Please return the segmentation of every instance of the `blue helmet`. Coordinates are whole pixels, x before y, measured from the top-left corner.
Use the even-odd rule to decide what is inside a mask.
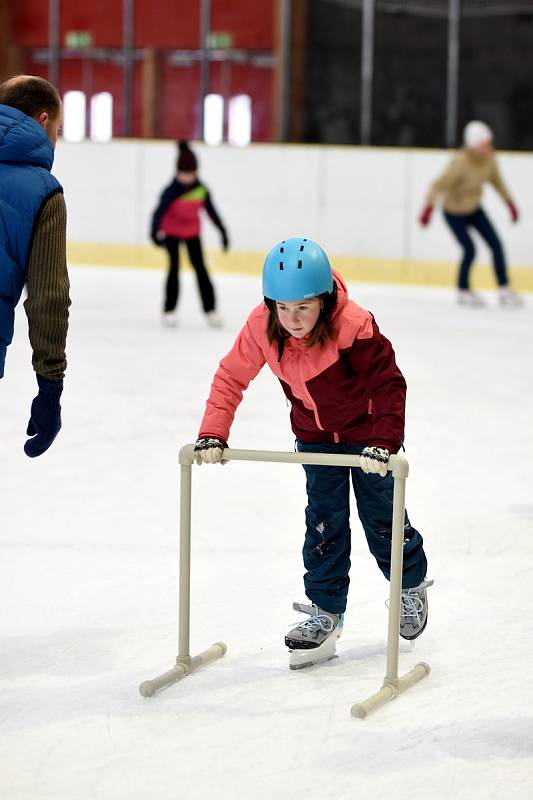
[[[298,237],[284,240],[274,246],[268,254],[264,262],[262,278],[263,294],[266,298],[276,301],[297,301],[307,299],[333,291],[333,279],[332,270],[327,255],[319,245],[310,239]]]

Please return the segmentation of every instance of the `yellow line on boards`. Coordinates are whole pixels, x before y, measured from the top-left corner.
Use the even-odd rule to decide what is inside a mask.
[[[359,282],[420,285],[450,287],[455,286],[458,265],[444,262],[359,258],[344,256],[331,256],[332,265],[349,281]],[[166,253],[163,249],[147,245],[117,245],[106,243],[69,243],[67,247],[67,257],[70,264],[106,267],[151,268],[164,270],[167,264]],[[208,268],[214,272],[234,274],[260,275],[265,254],[256,252],[232,251],[225,253],[213,250],[206,253]],[[473,288],[482,289],[496,288],[493,269],[487,264],[474,264],[471,275]],[[519,291],[533,291],[533,267],[516,267],[510,269],[511,284]],[[182,261],[185,268],[190,268],[185,250]]]

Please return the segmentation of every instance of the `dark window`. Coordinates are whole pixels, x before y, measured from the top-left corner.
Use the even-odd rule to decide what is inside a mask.
[[[459,122],[460,130],[470,119],[482,119],[494,130],[496,147],[512,149],[533,149],[533,3],[509,3],[510,6],[531,5],[531,14],[515,15],[496,13],[497,8],[502,9],[504,3],[485,3],[484,14],[475,13],[475,3],[465,3],[461,24],[459,96]]]
[[[443,147],[449,144],[460,145],[463,126],[471,119],[482,119],[494,129],[497,148],[533,150],[533,0],[460,0],[458,81],[456,106],[451,96],[451,118],[447,121],[448,83],[448,47],[450,0],[374,0],[374,17],[371,143],[377,145]],[[323,143],[360,143],[362,104],[361,69],[363,0],[300,0],[299,7],[305,7],[305,31],[300,40],[306,53],[298,103],[290,109],[290,115],[298,114],[303,123],[293,127],[293,139]],[[447,143],[448,125],[454,126],[454,108],[457,112],[455,141]]]
[[[444,146],[446,130],[447,20],[439,16],[393,11],[400,4],[378,3],[375,21],[372,144],[379,145],[420,146]]]
[[[307,52],[304,97],[305,108],[303,137],[304,141],[322,143],[352,143],[359,142],[360,122],[361,70],[361,10],[328,0],[310,0],[308,6],[307,29]]]

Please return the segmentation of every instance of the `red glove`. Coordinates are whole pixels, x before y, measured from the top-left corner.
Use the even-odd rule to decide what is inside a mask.
[[[507,203],[510,211],[512,222],[514,223],[518,222],[519,216],[518,210],[512,200],[508,199]]]
[[[422,212],[419,218],[419,221],[422,226],[426,226],[429,224],[433,209],[433,205],[427,205]]]

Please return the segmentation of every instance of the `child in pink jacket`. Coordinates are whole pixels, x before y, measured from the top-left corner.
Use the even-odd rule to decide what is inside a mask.
[[[393,478],[387,467],[389,455],[399,451],[403,441],[406,386],[389,341],[381,334],[372,314],[349,299],[343,277],[332,271],[327,255],[318,244],[306,238],[292,238],[278,243],[266,257],[263,272],[263,302],[253,309],[229,353],[223,358],[214,377],[195,448],[197,464],[221,462],[234,415],[248,385],[266,363],[279,380],[291,406],[291,423],[298,451],[361,455],[361,468],[304,465],[308,499],[303,557],[305,569],[304,590],[312,605],[294,604],[294,608],[308,616],[284,637],[291,654],[290,668],[299,668],[331,658],[335,653],[335,643],[341,632],[348,594],[351,544],[349,486],[351,478],[363,529],[371,552],[385,577],[390,578]],[[427,565],[421,534],[412,527],[405,514],[403,574],[400,633],[406,640],[419,636],[427,624]]]
[[[214,327],[221,327],[222,320],[216,309],[216,301],[215,292],[205,262],[200,233],[201,228],[200,211],[204,209],[213,223],[220,231],[224,251],[228,251],[229,243],[227,231],[215,207],[210,194],[204,183],[198,179],[198,164],[196,156],[186,141],[182,140],[179,144],[179,151],[176,176],[163,192],[151,219],[151,238],[155,245],[165,247],[169,260],[168,272],[165,288],[163,323],[171,328],[177,324],[176,308],[178,303],[180,286],[179,277],[180,260],[179,256],[180,244],[185,243],[190,262],[195,272],[202,304],[208,324]]]

